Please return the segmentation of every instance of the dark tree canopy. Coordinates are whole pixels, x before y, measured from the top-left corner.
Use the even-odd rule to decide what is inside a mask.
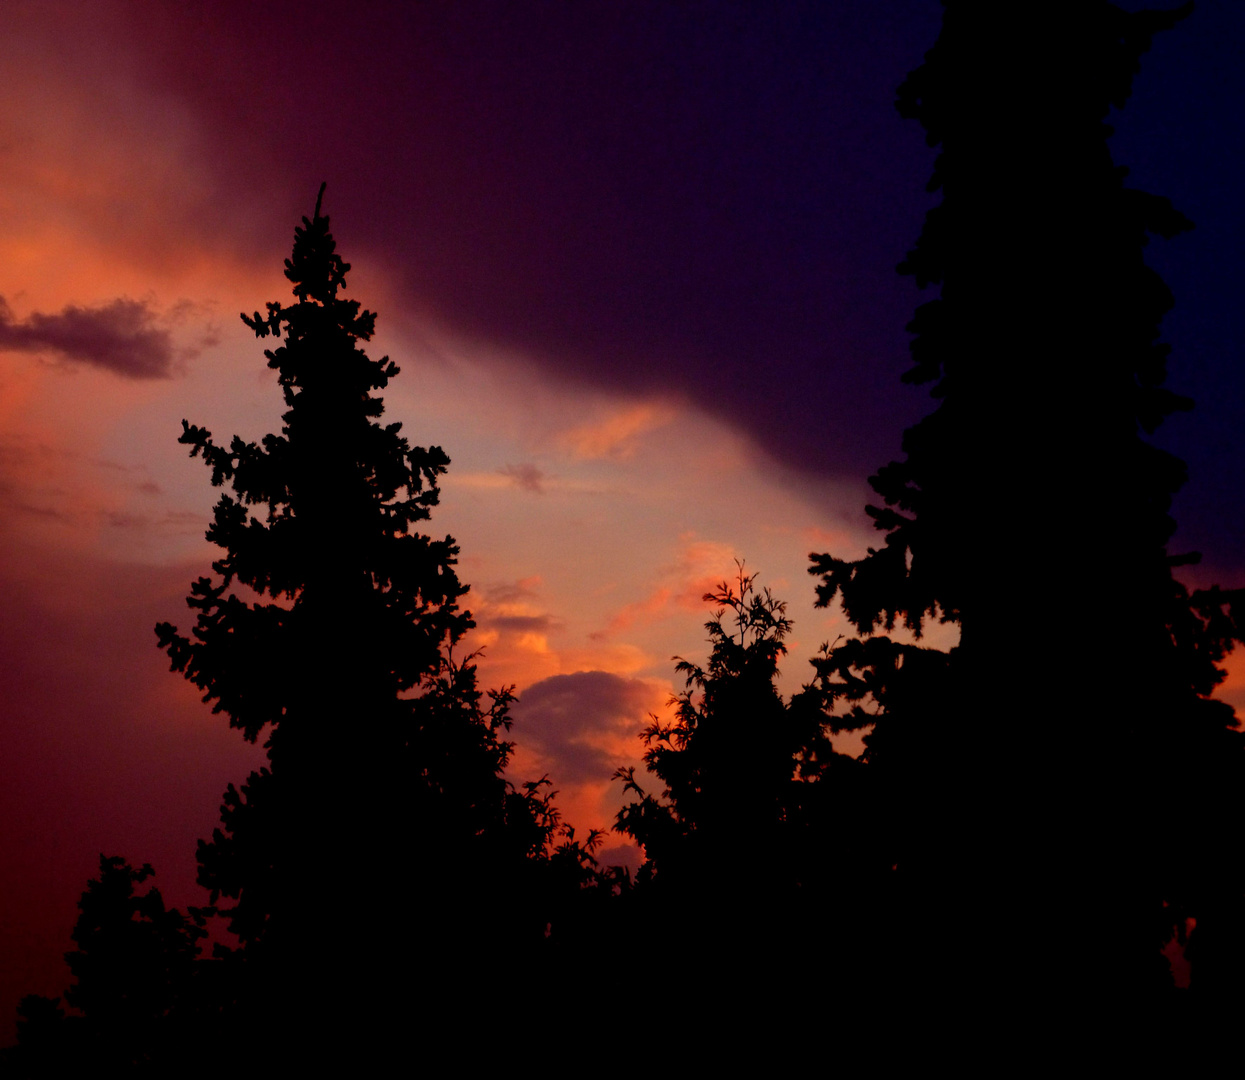
[[[654,721],[644,732],[646,768],[664,787],[659,796],[646,792],[630,767],[615,774],[636,797],[619,812],[616,828],[642,845],[647,857],[631,897],[651,931],[673,912],[679,913],[678,976],[688,1009],[739,1009],[767,1022],[790,1024],[794,1015],[821,1008],[829,995],[844,1000],[868,988],[878,969],[878,908],[886,906],[890,859],[866,765],[834,751],[831,734],[857,725],[853,716],[834,713],[825,672],[787,701],[775,685],[791,625],[784,605],[740,566],[738,579],[703,597],[718,609],[706,626],[712,649],[706,666],[678,659],[688,689],[673,700],[674,722]],[[812,993],[774,997],[766,988],[797,986],[810,964],[817,964],[818,984]]]
[[[158,888],[139,889],[155,873],[149,864],[136,869],[120,858],[100,856],[98,877],[90,881],[79,902],[79,917],[72,934],[75,948],[65,955],[74,981],[64,996],[73,1013],[67,1016],[58,999],[29,995],[19,1006],[18,1047],[2,1060],[6,1076],[68,1076],[105,1068],[127,1075],[164,1075],[169,1063],[183,1056],[200,1029],[208,998],[205,985],[212,973],[197,961],[200,940],[206,935],[199,912],[194,919],[166,906]]]
[[[413,528],[430,516],[448,460],[440,448],[411,448],[398,423],[382,424],[383,403],[377,394],[399,370],[387,357],[374,362],[360,346],[372,336],[376,316],[342,295],[350,265],[341,259],[318,201],[315,214],[296,229],[293,254],[284,267],[296,301],[267,304],[267,315],[242,316],[259,338],[275,337],[280,344],[264,353],[279,382],[287,407],[281,432],[251,444],[236,437],[221,447],[205,429],[184,423],[183,442],[211,468],[213,484],[232,488],[217,504],[207,538],[224,550],[210,577],[195,581],[188,601],[198,620],[189,638],[165,623],[156,629],[174,667],[203,690],[205,698],[251,741],[264,734],[272,765],[226,796],[224,826],[201,850],[201,882],[214,893],[234,899],[233,929],[251,942],[288,932],[300,939],[316,932],[307,885],[344,859],[385,866],[408,857],[396,820],[406,820],[408,750],[419,743],[417,691],[441,675],[450,649],[472,624],[458,604],[466,590],[454,573],[457,549],[451,539],[433,540]],[[505,800],[498,772],[506,752],[487,723],[477,725],[495,801]],[[398,886],[390,879],[381,896]]]
[[[711,868],[731,862],[735,852],[746,851],[749,862],[772,851],[774,828],[792,802],[794,784],[816,772],[831,752],[818,709],[790,709],[774,684],[791,625],[782,602],[754,588],[755,576],[741,572],[736,584],[725,583],[703,599],[719,608],[706,627],[712,647],[707,669],[679,657],[676,670],[686,678],[687,690],[672,702],[677,712],[673,724],[656,720],[644,731],[646,769],[665,785],[662,799],[643,793],[630,768],[617,774],[640,798],[620,811],[617,828],[644,846],[649,872],[666,878],[714,876]]]
[[[466,590],[455,574],[457,548],[449,537],[436,541],[413,530],[439,501],[437,482],[449,463],[441,448],[411,448],[398,423],[380,424],[384,404],[377,395],[400,370],[386,357],[374,362],[359,346],[374,333],[375,315],[340,295],[348,272],[317,204],[315,216],[296,230],[293,256],[284,263],[297,302],[267,304],[267,315],[242,316],[259,338],[285,339],[264,354],[278,378],[287,407],[281,433],[250,444],[235,436],[226,449],[201,428],[185,423],[182,441],[211,468],[214,485],[229,484],[235,494],[222,494],[207,538],[225,551],[212,567],[218,579],[199,578],[189,602],[199,618],[190,639],[161,623],[160,640],[173,662],[253,742],[267,726],[274,749],[324,741],[316,725],[364,720],[374,747],[395,750],[405,739],[396,700],[442,670],[445,652],[472,624],[458,604]],[[388,708],[387,716],[348,703],[362,700]],[[261,599],[249,603],[234,588],[240,585]]]
[[[971,991],[1134,995],[1159,990],[1171,979],[1158,950],[1194,916],[1209,938],[1223,908],[1241,903],[1243,869],[1226,832],[1240,792],[1241,740],[1231,708],[1208,698],[1223,676],[1217,664],[1240,636],[1240,596],[1213,589],[1190,593],[1172,573],[1197,557],[1169,553],[1171,497],[1184,480],[1184,465],[1146,440],[1167,414],[1191,404],[1163,387],[1168,351],[1158,332],[1172,295],[1143,258],[1150,234],[1168,238],[1191,226],[1164,198],[1131,189],[1109,153],[1107,111],[1124,105],[1153,34],[1172,27],[1191,10],[1129,14],[1103,1],[1059,0],[1038,6],[948,0],[939,41],[899,90],[899,111],[921,122],[939,153],[930,187],[943,196],[900,269],[939,293],[915,312],[909,383],[931,384],[937,409],[903,436],[904,458],[882,468],[871,480],[884,505],[868,508],[885,542],[858,561],[814,555],[821,604],[841,597],[846,615],[865,636],[900,624],[918,635],[929,617],[958,624],[961,642],[921,694],[883,708],[870,747],[922,765],[903,776],[909,804],[906,869],[925,904],[923,964],[932,972],[958,935],[994,943],[973,959]],[[899,657],[888,645],[854,645],[897,669]],[[1076,949],[1073,975],[1051,960]]]
[[[472,624],[455,569],[457,546],[416,531],[438,501],[438,481],[449,461],[440,448],[411,447],[397,423],[383,423],[382,391],[399,370],[388,358],[372,361],[361,346],[372,336],[376,316],[342,295],[348,272],[318,205],[296,230],[293,254],[284,266],[296,300],[242,318],[259,337],[279,340],[266,354],[288,406],[280,434],[219,446],[205,429],[185,423],[182,441],[211,468],[213,484],[233,489],[219,499],[208,538],[224,550],[209,576],[195,582],[188,602],[198,619],[189,636],[164,623],[156,631],[175,668],[252,741],[264,736],[271,763],[225,794],[221,826],[199,850],[200,879],[242,943],[247,979],[238,983],[242,1016],[263,1013],[273,997],[283,1002],[292,1026],[344,1016],[371,1026],[392,1027],[399,1012],[441,1008],[482,975],[478,964],[506,949],[520,953],[544,940],[551,878],[546,868],[560,824],[545,783],[508,784],[510,689],[482,695],[471,660],[454,661],[452,651]],[[581,879],[594,873],[590,850],[568,839],[563,853]]]

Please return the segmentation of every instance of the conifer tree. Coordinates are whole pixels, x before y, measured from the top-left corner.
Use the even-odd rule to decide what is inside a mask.
[[[616,828],[642,845],[646,857],[631,900],[651,928],[678,912],[681,979],[689,998],[701,993],[709,1001],[728,999],[756,1015],[804,1007],[784,994],[778,1007],[770,989],[787,985],[809,961],[808,941],[823,937],[823,923],[863,926],[883,900],[885,846],[878,835],[864,765],[834,750],[830,735],[855,725],[854,716],[833,716],[821,685],[807,686],[786,701],[775,684],[791,626],[784,605],[740,566],[736,583],[725,582],[703,598],[718,608],[706,626],[712,648],[707,667],[676,658],[688,688],[674,700],[674,722],[653,721],[644,731],[646,769],[664,785],[660,797],[645,791],[630,767],[615,774],[636,797],[619,812]],[[818,1005],[826,995],[861,988],[866,943],[859,932],[835,940],[836,962],[822,965],[816,991],[800,997],[804,1005]]]
[[[247,739],[264,739],[270,763],[226,794],[221,827],[199,850],[200,877],[242,943],[233,989],[237,1013],[258,1025],[283,1014],[289,1036],[341,1029],[344,1017],[370,1031],[373,1043],[412,1012],[453,997],[462,979],[480,977],[471,961],[541,935],[540,888],[530,879],[558,823],[546,790],[536,783],[516,791],[501,775],[509,756],[509,690],[482,696],[471,662],[454,662],[451,651],[472,625],[455,569],[457,546],[416,531],[435,508],[448,459],[439,447],[411,447],[397,423],[383,423],[380,392],[399,371],[389,359],[371,360],[362,347],[374,331],[375,315],[342,295],[350,267],[340,257],[318,198],[314,215],[303,219],[284,269],[296,299],[242,318],[258,337],[278,339],[265,353],[288,406],[280,433],[221,446],[205,429],[185,423],[181,441],[211,469],[213,484],[232,488],[218,502],[208,536],[223,552],[187,599],[198,620],[189,636],[164,622],[156,631],[172,662]]]
[[[185,1068],[186,1052],[204,1028],[204,966],[197,963],[198,943],[206,934],[201,913],[192,909],[192,919],[165,904],[158,888],[138,889],[155,873],[149,864],[136,869],[120,858],[100,856],[99,876],[89,882],[78,903],[80,913],[71,937],[76,947],[65,956],[74,980],[63,997],[74,1013],[66,1016],[59,999],[28,995],[18,1009],[18,1047],[0,1053],[4,1074],[16,1077],[68,1076],[104,1068],[134,1076],[165,1075],[172,1069]]]
[[[980,1000],[995,994],[1132,997],[1156,994],[1171,982],[1159,950],[1198,908],[1212,925],[1240,903],[1245,877],[1225,828],[1241,790],[1241,746],[1231,709],[1208,698],[1223,674],[1216,666],[1240,634],[1238,595],[1212,590],[1189,594],[1172,570],[1196,557],[1169,554],[1171,497],[1184,479],[1184,465],[1145,440],[1169,413],[1190,405],[1163,386],[1168,348],[1157,337],[1172,296],[1143,259],[1149,233],[1169,238],[1190,225],[1165,199],[1128,188],[1108,149],[1107,110],[1123,106],[1152,35],[1177,23],[1188,11],[1127,14],[1109,3],[1058,0],[1035,7],[948,0],[939,41],[899,90],[899,111],[920,121],[939,152],[930,189],[943,195],[900,271],[940,290],[914,317],[910,383],[932,384],[938,408],[904,435],[904,456],[870,480],[885,505],[868,509],[886,541],[859,561],[813,556],[823,605],[841,596],[845,612],[864,636],[900,623],[917,635],[930,618],[958,624],[961,643],[928,673],[883,709],[872,739],[895,760],[921,763],[901,775],[907,854],[897,864],[923,911],[913,967],[928,986],[948,979],[947,950],[960,951],[958,987]],[[874,688],[898,678],[894,645],[875,645]],[[840,671],[865,658],[860,643],[841,658]]]
[[[707,669],[677,657],[676,670],[686,678],[687,690],[672,701],[677,713],[673,723],[665,724],[655,718],[644,732],[646,768],[665,785],[662,799],[645,794],[629,768],[616,774],[640,799],[624,807],[619,816],[619,829],[644,845],[649,871],[665,878],[709,878],[740,846],[757,853],[772,845],[772,837],[761,838],[781,817],[797,774],[799,756],[805,751],[812,769],[829,753],[817,712],[811,730],[797,728],[799,714],[793,717],[774,683],[791,624],[782,602],[754,588],[755,575],[745,575],[741,568],[737,586],[725,582],[703,599],[719,608],[706,627],[712,647]],[[724,625],[728,610],[734,626]]]

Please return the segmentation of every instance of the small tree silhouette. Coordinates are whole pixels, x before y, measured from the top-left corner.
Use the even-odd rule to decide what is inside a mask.
[[[161,1075],[183,1055],[200,1027],[200,982],[196,962],[199,940],[206,935],[199,912],[194,920],[165,905],[158,888],[137,889],[155,873],[149,864],[135,869],[121,858],[100,856],[99,877],[90,881],[78,904],[80,913],[72,935],[76,948],[65,955],[75,981],[64,996],[75,1012],[67,1017],[57,999],[30,995],[19,1005],[18,1046],[2,1063],[16,1076],[64,1076],[102,1067],[123,1070],[126,1075]]]
[[[677,713],[671,724],[655,719],[644,731],[646,768],[664,785],[660,797],[646,792],[629,767],[614,774],[636,798],[621,809],[615,827],[643,845],[646,856],[632,900],[640,909],[639,924],[659,925],[678,912],[681,981],[711,1002],[731,999],[765,1015],[784,1008],[788,1015],[854,991],[876,974],[876,957],[867,961],[864,952],[873,949],[890,860],[876,822],[868,772],[861,763],[834,750],[830,735],[852,721],[832,715],[821,678],[786,701],[775,685],[791,625],[785,606],[739,564],[738,577],[703,597],[719,608],[706,626],[712,647],[707,667],[676,658],[688,688],[672,701]],[[787,984],[808,961],[808,942],[825,939],[825,922],[869,926],[869,931],[835,938],[836,961],[823,965],[816,989],[798,1005],[785,995],[780,1006],[761,988]]]
[[[790,624],[783,603],[754,588],[756,575],[745,575],[741,564],[736,584],[723,583],[703,599],[720,607],[706,626],[712,647],[707,670],[677,656],[676,670],[686,678],[687,689],[671,702],[676,707],[676,721],[667,725],[656,719],[643,733],[646,766],[666,787],[660,800],[644,793],[634,779],[634,769],[622,769],[616,775],[641,798],[623,808],[617,826],[644,846],[651,873],[672,876],[688,872],[707,879],[733,861],[732,853],[742,847],[751,848],[748,838],[780,817],[796,768],[796,758],[808,740],[795,731],[787,707],[774,684]]]

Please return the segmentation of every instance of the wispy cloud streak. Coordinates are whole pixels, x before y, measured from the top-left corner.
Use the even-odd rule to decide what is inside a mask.
[[[499,474],[507,478],[517,487],[538,494],[544,494],[545,488],[546,474],[533,463],[520,463],[518,464],[507,464],[496,470]]]

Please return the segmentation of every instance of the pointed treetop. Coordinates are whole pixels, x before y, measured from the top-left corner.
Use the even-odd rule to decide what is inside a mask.
[[[336,251],[336,243],[330,231],[330,219],[322,210],[322,203],[327,184],[323,182],[319,188],[313,218],[302,217],[302,225],[296,227],[292,257],[285,260],[285,276],[292,282],[296,305],[268,302],[266,315],[241,313],[242,320],[261,338],[269,336],[281,337],[283,326],[287,326],[292,339],[311,333],[322,317],[333,319],[350,338],[367,341],[371,338],[375,327],[375,314],[361,309],[360,302],[339,297],[339,290],[344,290],[351,264],[345,262]],[[396,366],[389,365],[388,378],[397,373]],[[270,366],[278,366],[278,362],[269,354]],[[382,379],[373,386],[383,387]]]
[[[294,285],[293,293],[301,301],[311,300],[326,306],[336,300],[338,289],[344,287],[350,264],[344,262],[336,252],[336,244],[329,230],[329,217],[322,214],[322,200],[327,184],[322,182],[319,190],[313,218],[302,217],[302,226],[295,229],[295,242],[292,258],[285,261],[285,275]]]

